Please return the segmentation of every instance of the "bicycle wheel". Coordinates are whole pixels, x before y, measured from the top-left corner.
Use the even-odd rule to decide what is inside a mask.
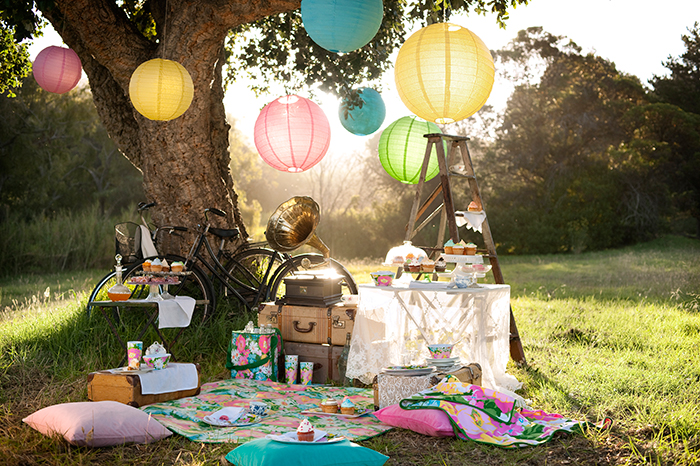
[[[227,283],[235,289],[248,302],[251,307],[255,307],[260,303],[269,299],[270,284],[277,271],[284,261],[283,257],[276,251],[264,248],[251,248],[236,254],[226,263],[225,268],[233,280],[226,277]],[[220,287],[220,295],[228,295],[230,290],[221,282]]]
[[[308,259],[311,265],[317,265],[323,263],[324,259],[322,255],[314,254],[302,254],[293,257],[285,262],[281,269],[275,275],[270,291],[270,299],[275,300],[280,299],[285,295],[286,291],[284,284],[284,279],[300,274],[311,273],[321,269],[312,267],[306,269],[303,265],[304,259]],[[350,272],[341,264],[333,259],[330,259],[330,265],[336,273],[342,277],[341,288],[343,294],[358,294],[357,286]]]

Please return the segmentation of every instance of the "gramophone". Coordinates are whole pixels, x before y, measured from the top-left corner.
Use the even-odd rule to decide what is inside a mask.
[[[268,222],[265,235],[270,246],[279,252],[288,253],[293,251],[304,245],[308,245],[318,250],[323,256],[325,260],[318,264],[312,264],[307,258],[302,261],[301,266],[304,270],[301,275],[290,276],[283,279],[285,286],[285,296],[280,300],[283,304],[309,306],[320,306],[327,307],[342,300],[341,276],[313,270],[319,268],[327,268],[330,263],[330,250],[315,233],[317,227],[320,220],[320,210],[318,204],[310,197],[298,196],[290,199],[279,206],[271,216]]]

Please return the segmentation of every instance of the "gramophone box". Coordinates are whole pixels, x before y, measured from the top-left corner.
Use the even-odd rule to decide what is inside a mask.
[[[306,306],[322,306],[326,307],[338,303],[342,301],[342,292],[341,283],[343,279],[341,276],[319,276],[311,274],[306,274],[283,278],[286,290],[287,291],[279,304]]]

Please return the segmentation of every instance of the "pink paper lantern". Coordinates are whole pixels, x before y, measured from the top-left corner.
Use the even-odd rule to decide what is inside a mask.
[[[78,56],[72,49],[55,46],[49,46],[41,51],[37,56],[32,67],[34,77],[38,84],[45,90],[53,93],[62,94],[71,90],[77,85],[80,79],[82,70],[81,62]]]
[[[309,169],[318,163],[323,158],[327,151],[330,143],[330,125],[326,116],[320,107],[310,100],[296,95],[288,95],[279,98],[265,106],[257,118],[254,130],[254,143],[262,159],[269,165],[278,170],[294,173],[302,172]]]

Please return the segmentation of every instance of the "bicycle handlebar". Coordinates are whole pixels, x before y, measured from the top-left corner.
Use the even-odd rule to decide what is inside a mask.
[[[141,202],[138,205],[138,211],[142,211],[148,209],[157,205],[156,202],[147,203]]]

